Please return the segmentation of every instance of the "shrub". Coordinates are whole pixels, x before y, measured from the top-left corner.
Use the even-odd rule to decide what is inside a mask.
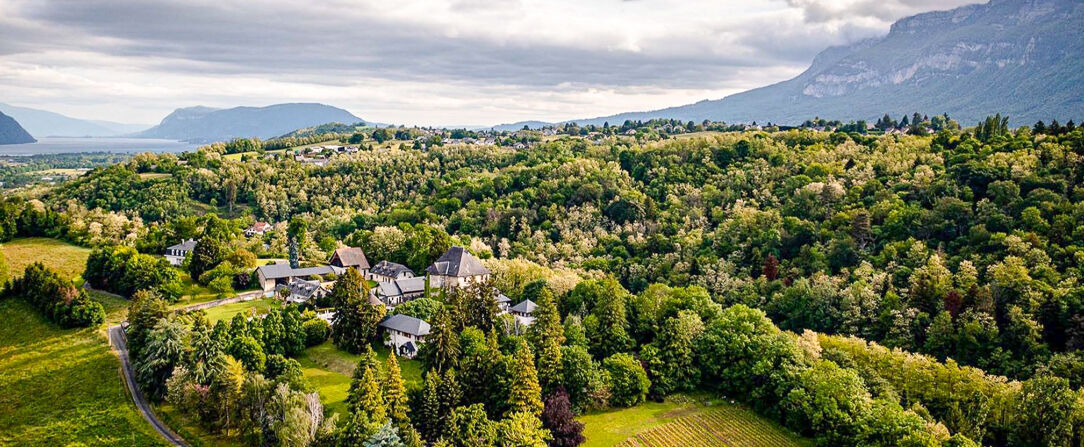
[[[315,318],[305,321],[302,325],[302,329],[305,335],[306,346],[314,346],[322,343],[327,340],[330,330],[330,324],[324,320],[319,318]]]
[[[15,296],[20,296],[44,314],[47,318],[63,327],[89,327],[101,324],[105,318],[104,309],[100,303],[91,300],[84,290],[77,288],[41,263],[35,263],[26,267],[23,276],[12,283],[9,293]]]
[[[609,371],[611,378],[611,403],[616,406],[630,407],[643,402],[650,386],[650,381],[640,362],[627,353],[619,353],[606,358],[603,363],[605,368]]]

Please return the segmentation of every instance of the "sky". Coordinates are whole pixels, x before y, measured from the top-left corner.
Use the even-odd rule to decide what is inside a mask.
[[[948,9],[977,0],[513,0],[0,0],[0,102],[48,110],[79,118],[154,125],[175,108],[198,105],[215,107],[258,106],[287,102],[319,102],[343,108],[368,121],[410,125],[489,125],[527,120],[556,121],[662,108],[722,97],[796,76],[825,48],[884,35],[895,20],[924,11]]]

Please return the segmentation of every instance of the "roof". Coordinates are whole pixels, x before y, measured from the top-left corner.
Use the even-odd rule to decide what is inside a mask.
[[[330,266],[320,266],[294,269],[288,264],[278,264],[266,265],[258,267],[257,270],[265,279],[277,279],[293,277],[299,277],[313,275],[325,275],[335,272]]]
[[[383,282],[378,284],[376,291],[379,296],[398,296],[415,293],[422,293],[425,289],[426,277],[410,277],[387,282]],[[433,279],[430,284],[430,288],[436,288],[441,286],[439,279]]]
[[[395,277],[404,272],[408,272],[412,277],[415,273],[409,268],[404,265],[384,260],[385,261],[381,261],[370,269],[370,273],[390,277]]]
[[[294,301],[306,301],[311,298],[319,291],[326,291],[319,281],[293,280],[288,284],[287,289],[289,290],[291,297],[297,296],[302,299]]]
[[[346,267],[354,267],[360,269],[369,269],[369,263],[364,252],[361,248],[351,247],[343,247],[335,250],[331,258],[332,261],[337,258],[341,266]]]
[[[499,303],[507,303],[511,302],[511,298],[508,297],[498,290],[497,293],[496,302]]]
[[[429,273],[435,275],[458,277],[463,277],[489,274],[490,272],[479,260],[462,247],[457,246],[453,246],[425,270]]]
[[[514,306],[510,308],[510,312],[525,314],[529,315],[533,313],[537,306],[533,301],[527,299]]]
[[[190,251],[194,250],[197,242],[193,239],[189,239],[181,242],[172,246],[167,247],[167,250],[173,250]]]
[[[429,334],[430,330],[430,324],[420,319],[405,315],[397,314],[387,318],[378,325],[387,329],[394,330],[416,336],[424,336]]]

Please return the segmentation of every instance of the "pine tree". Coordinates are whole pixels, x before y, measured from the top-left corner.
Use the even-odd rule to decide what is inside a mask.
[[[377,359],[375,354],[372,350],[370,346],[366,345],[353,372],[352,378],[346,401],[351,412],[355,411],[355,402],[356,397],[360,392],[359,390],[364,383],[363,379],[367,371],[371,371],[376,372],[378,367]]]
[[[564,329],[551,291],[547,288],[542,288],[537,297],[536,308],[533,314],[535,320],[528,329],[527,337],[537,355],[538,380],[547,395],[561,385],[561,346],[564,342]]]
[[[353,269],[347,269],[345,273],[338,279],[327,297],[335,309],[335,313],[332,323],[333,328],[332,338],[335,344],[341,348],[353,353],[360,352],[376,334],[376,327],[386,312],[386,308],[382,305],[374,305],[369,303],[368,299],[367,284],[358,272]]]
[[[439,311],[434,319],[430,332],[422,349],[422,357],[429,368],[442,372],[456,366],[459,354],[458,335],[452,323],[449,310],[445,308]]]
[[[366,368],[363,374],[356,392],[352,397],[353,408],[351,410],[356,414],[362,415],[371,422],[376,423],[381,423],[388,420],[387,409],[381,389],[380,384],[377,380],[376,370],[372,368]]]
[[[388,415],[402,434],[404,427],[410,427],[410,420],[408,414],[408,398],[403,380],[401,376],[401,370],[395,352],[390,352],[385,365],[385,374],[383,384],[384,399],[387,407]]]
[[[528,412],[536,417],[540,416],[543,409],[543,404],[541,400],[541,391],[532,353],[529,346],[521,342],[516,351],[509,360],[509,364],[507,369],[510,382],[506,415],[517,412]]]
[[[420,394],[420,401],[416,418],[422,436],[425,440],[432,442],[440,438],[444,434],[443,426],[441,422],[441,402],[440,395],[441,381],[440,374],[434,370],[430,370],[426,375],[424,381],[423,388]]]
[[[439,424],[445,434],[452,432],[453,428],[451,424],[450,416],[454,410],[462,404],[462,390],[457,379],[455,369],[447,369],[442,375],[438,389],[439,407]]]

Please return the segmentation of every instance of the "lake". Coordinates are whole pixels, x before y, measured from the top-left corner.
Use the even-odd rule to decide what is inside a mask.
[[[80,138],[48,137],[40,139],[35,143],[8,145],[0,145],[0,156],[12,155],[60,154],[69,153],[92,152],[136,153],[145,152],[169,152],[174,153],[188,151],[193,151],[200,145],[170,140],[131,138]]]

